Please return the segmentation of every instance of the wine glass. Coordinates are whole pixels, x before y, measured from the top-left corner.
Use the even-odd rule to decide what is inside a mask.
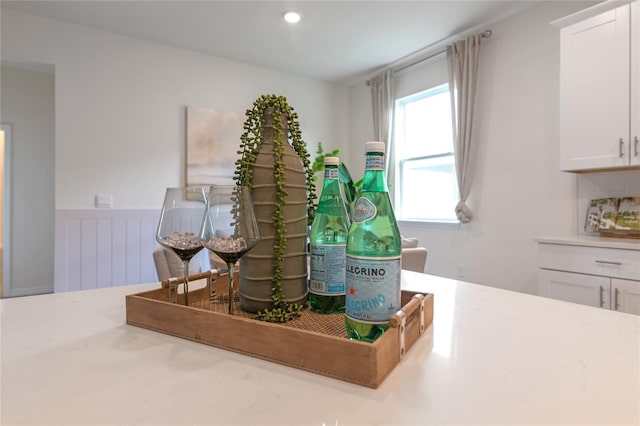
[[[207,211],[203,218],[200,236],[203,246],[224,260],[227,264],[229,281],[229,294],[228,313],[231,314],[233,310],[233,298],[234,264],[247,252],[256,245],[260,238],[257,222],[255,217],[251,195],[249,188],[244,186],[228,185],[212,185],[209,191],[207,203]]]
[[[189,305],[188,277],[189,271],[189,262],[203,247],[199,237],[199,232],[206,209],[206,197],[203,187],[176,187],[166,189],[165,197],[156,234],[156,240],[163,246],[170,249],[178,255],[183,263],[185,305]]]

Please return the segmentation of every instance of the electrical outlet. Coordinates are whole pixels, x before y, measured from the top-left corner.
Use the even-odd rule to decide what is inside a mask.
[[[112,208],[113,206],[113,196],[110,194],[96,194],[95,199],[95,207],[98,208]]]

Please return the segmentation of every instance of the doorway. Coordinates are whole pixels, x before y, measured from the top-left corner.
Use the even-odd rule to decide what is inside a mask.
[[[10,254],[9,246],[10,238],[10,211],[9,204],[11,199],[10,194],[10,186],[11,142],[11,126],[6,124],[0,124],[0,179],[3,179],[0,183],[0,211],[2,219],[0,222],[0,299],[5,293],[5,285],[10,282],[10,262],[9,258]]]
[[[10,164],[10,170],[4,170],[3,176],[11,176],[10,193],[5,192],[3,214],[3,270],[2,297],[6,298],[48,293],[52,293],[54,286],[54,252],[55,206],[54,202],[55,120],[55,76],[53,66],[28,63],[19,67],[16,62],[8,63],[3,60],[0,64],[2,68],[0,77],[2,110],[1,124],[11,124],[5,130],[5,140],[10,150],[10,162],[5,158],[5,165]],[[32,238],[38,237],[38,248],[34,247]],[[6,192],[8,185],[6,180],[3,186]],[[27,238],[17,238],[20,234]]]

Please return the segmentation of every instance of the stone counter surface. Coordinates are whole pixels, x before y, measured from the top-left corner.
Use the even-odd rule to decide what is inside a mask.
[[[638,425],[640,421],[640,317],[427,275],[403,271],[403,289],[435,293],[434,323],[377,390],[371,389],[125,324],[125,295],[159,287],[157,283],[0,300],[1,324],[1,369],[0,424],[5,425],[90,425],[94,424],[159,425],[211,424],[270,425],[326,425],[523,424]]]

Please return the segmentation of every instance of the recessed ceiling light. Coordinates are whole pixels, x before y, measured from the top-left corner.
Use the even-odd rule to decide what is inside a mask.
[[[293,11],[289,11],[285,13],[284,13],[283,17],[286,22],[294,24],[299,22],[301,18],[301,15],[297,12]]]

